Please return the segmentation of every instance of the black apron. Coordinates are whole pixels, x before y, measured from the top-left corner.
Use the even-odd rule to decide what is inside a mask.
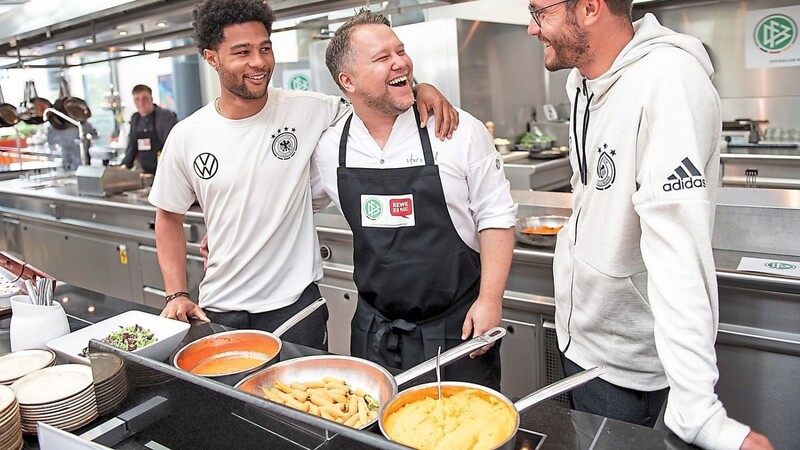
[[[418,127],[425,160],[425,166],[385,169],[351,168],[346,165],[347,140],[352,119],[352,114],[345,123],[340,142],[337,176],[340,205],[353,233],[354,257],[354,280],[360,295],[351,328],[351,354],[377,362],[387,367],[406,369],[436,355],[439,346],[445,351],[461,342],[462,325],[468,311],[478,296],[480,284],[480,255],[463,242],[452,222],[446,203],[438,168],[435,164],[427,129]],[[366,199],[380,197],[406,197],[413,194],[412,208],[415,226],[387,227],[363,226],[362,217],[362,196]],[[487,354],[475,359],[465,358],[447,367],[444,372],[445,379],[479,383],[500,389],[499,345],[495,345]],[[413,106],[417,125],[420,121],[417,109]]]
[[[163,148],[163,143],[159,137],[156,128],[156,109],[152,113],[146,117],[141,117],[137,120],[135,137],[136,139],[137,157],[140,161],[140,165],[143,171],[147,173],[155,173],[156,169],[158,156]],[[140,149],[140,140],[149,139],[150,149],[146,150]]]

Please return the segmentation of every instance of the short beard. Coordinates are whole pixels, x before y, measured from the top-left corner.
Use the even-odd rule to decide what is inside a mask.
[[[385,115],[391,117],[396,117],[408,110],[413,104],[413,100],[408,106],[399,104],[391,98],[388,92],[376,97],[364,91],[359,89],[357,93],[362,97],[365,105],[380,112]]]
[[[550,71],[557,71],[563,69],[570,69],[574,67],[583,67],[591,63],[594,57],[589,53],[590,47],[587,34],[578,27],[577,19],[575,12],[571,10],[567,12],[566,18],[567,28],[566,32],[572,34],[571,38],[566,38],[566,33],[562,33],[555,37],[555,39],[549,41],[556,57],[551,62],[545,62],[546,69]]]
[[[255,92],[248,89],[244,81],[239,82],[238,78],[235,75],[225,70],[221,65],[217,67],[222,86],[234,95],[240,98],[248,100],[253,100],[262,98],[266,95],[269,82],[269,78],[268,77],[264,86],[263,92]]]

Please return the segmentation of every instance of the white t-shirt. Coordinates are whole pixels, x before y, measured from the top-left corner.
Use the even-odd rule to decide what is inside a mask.
[[[309,159],[322,133],[351,110],[339,97],[312,93],[269,88],[267,105],[254,116],[239,120],[229,120],[218,114],[212,104],[207,105],[176,125],[166,141],[149,199],[155,207],[183,215],[196,200],[203,211],[209,240],[208,268],[200,287],[199,305],[214,312],[244,310],[253,313],[275,310],[293,303],[311,282],[321,279],[322,271],[310,200]]]
[[[434,136],[434,118],[430,116],[427,126],[429,132],[434,159],[439,169],[444,195],[450,217],[456,230],[463,241],[474,250],[479,251],[479,231],[489,228],[509,228],[514,227],[517,207],[512,200],[509,183],[505,176],[502,157],[496,150],[486,127],[467,112],[459,110],[460,125],[449,140],[441,141]],[[353,116],[349,133],[346,163],[348,167],[384,169],[425,165],[424,157],[413,110],[409,109],[397,118],[386,145],[381,149],[357,115]],[[339,162],[339,144],[345,121],[342,120],[323,134],[314,153],[311,166],[312,186],[315,210],[322,208],[331,200],[340,205],[338,194],[337,169]]]

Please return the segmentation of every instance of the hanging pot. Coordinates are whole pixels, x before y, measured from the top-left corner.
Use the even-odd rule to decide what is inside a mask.
[[[16,108],[12,105],[5,102],[1,87],[0,87],[0,127],[8,127],[13,126],[20,121]]]
[[[72,118],[82,123],[86,122],[91,116],[91,112],[88,106],[83,99],[71,96],[69,86],[65,78],[63,76],[58,79],[60,93],[59,97],[60,103],[57,100],[55,108]]]
[[[27,123],[36,125],[44,123],[46,120],[44,117],[44,111],[53,106],[51,102],[44,98],[38,97],[36,90],[34,81],[31,80],[26,83],[26,92],[25,99],[20,108],[20,118]]]
[[[55,102],[53,107],[60,112],[66,114],[63,108],[63,100],[69,96],[69,92],[64,89],[65,80],[62,84],[63,76],[58,79],[59,85],[59,95]],[[51,126],[56,129],[62,130],[75,126],[55,114],[50,114],[48,120]]]

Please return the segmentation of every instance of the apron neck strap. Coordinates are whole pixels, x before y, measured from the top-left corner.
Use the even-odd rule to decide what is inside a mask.
[[[350,113],[352,114],[347,118],[340,138],[339,151],[339,167],[346,167],[346,157],[347,141],[350,127],[351,123],[354,113]]]
[[[418,132],[422,146],[426,165],[429,166],[434,166],[434,160],[432,150],[431,143],[428,132],[427,127],[424,128],[420,127],[420,116],[416,102],[412,106],[415,115],[416,125],[418,129]]]
[[[419,136],[423,150],[426,166],[434,166],[434,161],[431,143],[427,128],[420,127],[420,117],[416,102],[412,106],[414,113]],[[340,139],[339,148],[339,167],[346,167],[346,156],[347,144],[350,127],[354,113],[350,113],[352,114],[346,119]]]

